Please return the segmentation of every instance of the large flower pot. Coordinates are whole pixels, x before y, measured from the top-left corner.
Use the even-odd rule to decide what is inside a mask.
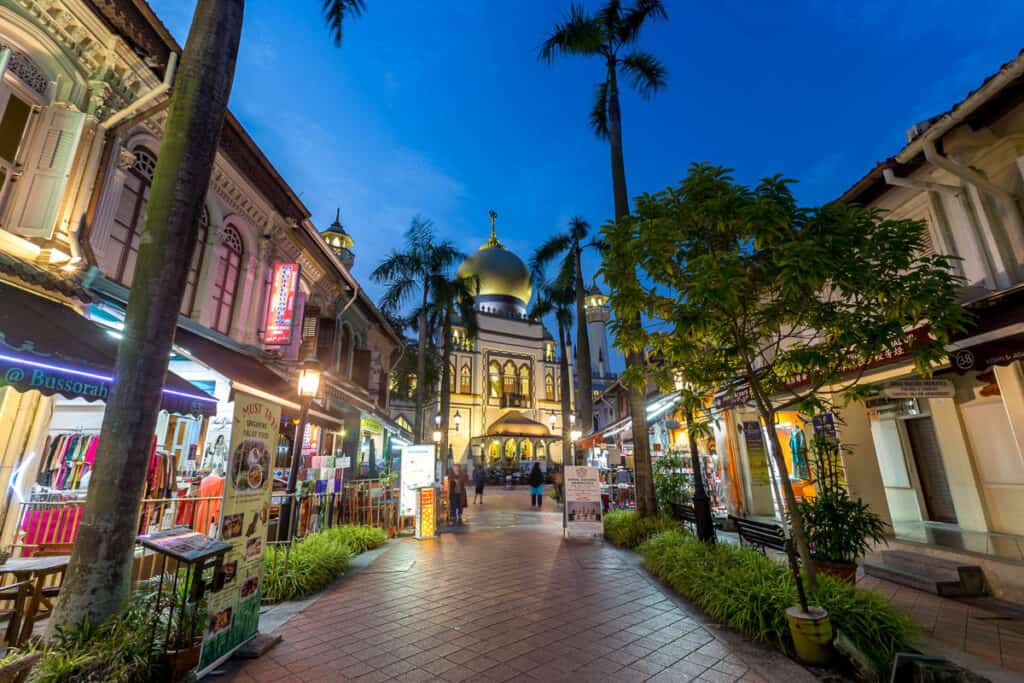
[[[809,605],[807,613],[798,605],[786,609],[786,616],[787,620],[798,658],[803,662],[811,665],[822,666],[828,663],[831,658],[833,634],[828,613],[824,608]]]
[[[192,671],[198,666],[199,662],[202,644],[202,640],[198,640],[192,647],[180,650],[168,650],[163,656],[164,670],[168,676],[167,680],[174,682],[185,680]]]
[[[855,584],[856,578],[857,567],[856,563],[836,561],[818,560],[818,559],[813,560],[815,567],[818,571],[829,575],[851,584]]]

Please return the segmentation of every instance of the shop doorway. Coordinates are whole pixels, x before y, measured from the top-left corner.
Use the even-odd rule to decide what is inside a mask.
[[[906,431],[915,464],[928,517],[932,521],[956,524],[957,519],[948,480],[945,471],[934,425],[930,416],[905,420]]]

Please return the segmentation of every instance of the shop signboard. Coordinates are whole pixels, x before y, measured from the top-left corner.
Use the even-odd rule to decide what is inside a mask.
[[[814,416],[812,420],[814,434],[818,438],[824,438],[837,439],[837,434],[835,424],[835,419],[833,413],[825,413]]]
[[[770,485],[769,469],[763,431],[759,422],[755,421],[743,422],[743,430],[748,460],[751,483],[757,485]]]
[[[437,490],[433,485],[417,489],[417,507],[415,537],[418,539],[433,538],[436,534],[436,511]]]
[[[236,391],[220,529],[220,540],[232,546],[223,559],[225,578],[222,588],[208,595],[209,620],[203,641],[199,669],[200,675],[216,666],[257,633],[262,589],[261,583],[264,565],[263,555],[271,497],[274,450],[277,446],[281,407],[272,402]]]
[[[910,398],[952,398],[956,392],[952,382],[942,379],[907,379],[899,380],[886,384],[882,391],[883,395],[889,398],[901,399]]]
[[[265,323],[264,344],[286,346],[291,343],[292,331],[296,306],[296,295],[298,288],[300,268],[298,263],[277,263],[274,267],[270,294]]]
[[[400,496],[401,516],[412,516],[417,515],[418,491],[424,487],[433,486],[434,482],[434,461],[435,447],[431,445],[415,445],[406,447],[402,450],[400,470]]]
[[[565,496],[565,504],[563,512],[563,523],[567,537],[590,537],[603,535],[603,515],[599,474],[599,468],[584,466],[565,466],[563,477]]]

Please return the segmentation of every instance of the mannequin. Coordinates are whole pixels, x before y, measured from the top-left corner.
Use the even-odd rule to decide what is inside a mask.
[[[221,503],[219,499],[223,496],[225,476],[222,469],[219,465],[213,469],[210,474],[203,478],[200,483],[199,490],[199,498],[215,498],[219,500],[207,501],[201,501],[197,507],[197,511],[194,523],[195,530],[201,533],[207,534],[212,532],[214,536],[217,532],[217,523],[219,519],[221,510]]]
[[[807,457],[807,449],[806,436],[803,430],[803,426],[798,424],[794,428],[790,436],[789,445],[791,450],[792,466],[792,472],[791,479],[802,481],[810,480],[810,476]]]

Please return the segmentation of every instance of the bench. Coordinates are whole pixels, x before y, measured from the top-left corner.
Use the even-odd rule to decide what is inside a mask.
[[[767,548],[788,554],[789,543],[784,530],[780,525],[772,523],[766,523],[730,515],[729,518],[735,526],[738,534],[741,546],[748,545],[754,547],[764,554]]]
[[[692,504],[686,504],[674,502],[669,503],[673,518],[681,521],[692,529],[696,531],[696,517],[695,510]]]

